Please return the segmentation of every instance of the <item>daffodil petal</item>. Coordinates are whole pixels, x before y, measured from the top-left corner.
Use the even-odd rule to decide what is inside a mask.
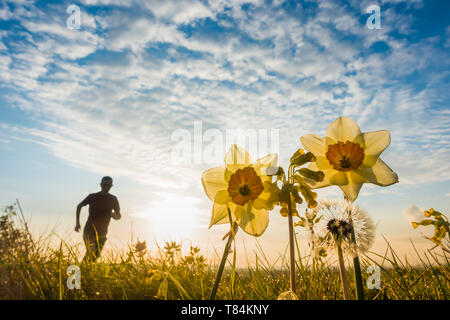
[[[203,187],[205,192],[210,200],[214,202],[217,192],[222,190],[226,190],[228,188],[228,184],[225,180],[225,168],[221,167],[216,167],[208,170],[203,173],[201,178]]]
[[[268,210],[262,209],[258,209],[254,208],[252,204],[248,203],[242,215],[239,220],[239,226],[247,233],[256,237],[257,237],[263,234],[267,227],[269,222],[269,214]]]
[[[251,159],[249,153],[244,149],[235,144],[233,144],[230,148],[226,155],[224,159],[226,167],[229,171],[234,172],[239,169],[250,165],[251,161]]]
[[[364,160],[362,164],[365,167],[372,167],[377,161],[380,155],[389,145],[391,141],[390,135],[389,131],[385,130],[363,133],[363,138],[365,146],[364,151],[365,155]]]
[[[237,205],[233,203],[232,202],[233,207],[232,211],[231,211],[236,219],[237,220],[239,221],[241,217],[242,217],[245,212],[246,208],[246,206]]]
[[[347,176],[346,172],[342,172],[335,170],[328,170],[330,171],[334,171],[334,174],[331,175],[329,179],[329,180],[332,185],[336,185],[340,186],[345,185],[349,183],[349,180]]]
[[[355,183],[350,180],[346,185],[341,185],[339,186],[343,192],[346,197],[352,202],[355,201],[358,196],[360,190],[363,184],[364,183]]]
[[[359,168],[356,172],[367,180],[367,182],[382,186],[388,186],[393,184],[399,182],[398,175],[384,162],[379,157],[374,166],[370,168]]]
[[[262,193],[254,200],[253,205],[256,209],[263,209],[272,210],[274,206],[274,205],[278,200],[278,195],[280,191],[276,184],[277,183],[265,182],[264,185],[264,189]]]
[[[276,167],[278,162],[278,155],[276,154],[269,154],[264,157],[259,159],[258,159],[254,165],[254,168],[256,172],[261,178],[261,179],[268,180],[272,181],[272,178],[266,175],[266,169],[270,167]]]
[[[221,190],[217,192],[215,197],[214,202],[220,204],[226,204],[228,202],[229,198],[229,194],[227,190]]]
[[[209,227],[210,228],[214,225],[218,224],[222,224],[229,223],[228,211],[227,210],[227,205],[216,203],[214,203],[213,206],[212,210],[212,214]]]
[[[360,128],[356,122],[351,119],[347,117],[340,117],[332,122],[327,129],[325,136],[325,141],[327,145],[334,144],[338,142],[344,142],[348,141],[352,142],[358,138],[361,134]]]
[[[350,183],[362,184],[368,182],[369,182],[365,175],[360,173],[358,170],[353,170],[348,172],[348,176]]]
[[[227,169],[225,169],[225,175],[224,173],[226,183],[228,184],[231,177],[233,173],[233,172]]]
[[[258,197],[258,198],[254,200],[254,202],[253,206],[257,209],[271,209],[270,206],[270,201],[267,200],[260,197]]]
[[[302,136],[300,139],[303,146],[306,150],[312,153],[317,157],[324,157],[326,152],[327,147],[324,141],[320,136],[313,134],[309,134]]]
[[[329,161],[326,157],[318,156],[320,157],[316,157],[316,161],[315,162],[319,170],[324,170],[332,168],[332,166]]]

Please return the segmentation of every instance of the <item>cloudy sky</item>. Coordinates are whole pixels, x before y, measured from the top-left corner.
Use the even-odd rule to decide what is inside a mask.
[[[212,139],[212,135],[225,137],[231,129],[252,130],[259,133],[255,158],[274,147],[278,150],[281,165],[286,166],[290,155],[301,146],[298,138],[306,133],[324,134],[327,127],[335,118],[344,115],[353,118],[364,132],[385,129],[391,131],[392,143],[381,156],[399,176],[400,183],[387,188],[364,185],[356,203],[368,210],[377,225],[377,241],[374,251],[382,251],[385,246],[383,235],[402,253],[412,252],[409,239],[424,247],[429,246],[408,223],[421,209],[433,207],[444,212],[450,212],[450,49],[450,7],[448,1],[402,0],[358,1],[168,0],[161,1],[89,0],[53,2],[24,0],[10,1],[1,0],[0,10],[0,206],[6,206],[19,198],[37,233],[53,229],[58,234],[81,242],[81,235],[73,232],[76,205],[88,194],[96,191],[102,175],[113,175],[115,186],[111,192],[119,197],[124,218],[110,225],[110,245],[124,245],[132,236],[148,240],[152,251],[154,239],[190,239],[211,256],[224,245],[221,239],[227,230],[226,225],[207,229],[212,205],[203,192],[200,179],[202,171],[220,164],[220,156],[228,146],[226,139]],[[284,252],[287,242],[287,222],[276,210],[271,212],[269,229],[258,240],[273,259]],[[365,9],[374,4],[380,7],[381,29],[369,29],[366,23],[370,16]],[[254,238],[242,235],[237,239],[242,260],[244,249],[253,257]],[[176,156],[182,134],[191,151],[182,161]],[[319,198],[342,197],[337,186],[319,190]],[[212,148],[220,154],[212,160],[201,155]],[[70,4],[79,8],[80,21],[77,17]]]

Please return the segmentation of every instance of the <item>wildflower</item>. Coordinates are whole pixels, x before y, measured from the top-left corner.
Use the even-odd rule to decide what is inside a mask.
[[[433,225],[435,228],[433,237],[426,237],[426,239],[430,240],[436,245],[433,249],[437,247],[437,246],[441,246],[445,251],[450,252],[450,246],[447,244],[443,244],[443,239],[444,241],[446,235],[450,233],[450,224],[447,217],[442,213],[431,208],[431,209],[425,211],[424,216],[432,219],[425,219],[419,222],[412,222],[413,229],[415,229],[421,226]],[[450,243],[450,241],[447,242]]]
[[[274,205],[278,200],[278,188],[275,183],[272,183],[272,177],[266,174],[266,170],[270,167],[275,167],[277,163],[277,154],[270,154],[252,163],[249,154],[243,149],[236,145],[232,145],[225,157],[225,167],[217,167],[209,169],[202,174],[202,182],[205,192],[209,198],[214,202],[212,211],[212,215],[209,227],[216,224],[230,223],[229,212],[231,216],[232,222],[236,221],[243,230],[247,233],[255,236],[259,236],[264,232],[268,225],[269,220],[268,211],[272,209]]]
[[[147,248],[146,241],[141,242],[138,240],[134,247],[135,251],[138,255],[142,257],[145,253]]]
[[[299,168],[309,162],[312,162],[316,160],[313,154],[309,152],[305,154],[303,149],[298,149],[290,159],[290,164],[287,178],[281,166],[277,169],[271,168],[267,169],[274,175],[277,174],[277,181],[282,181],[282,186],[279,195],[277,204],[281,206],[280,214],[286,218],[289,214],[288,204],[301,204],[304,200],[299,196],[302,194],[309,208],[314,208],[317,204],[316,200],[317,196],[317,193],[313,192],[307,182],[309,180],[321,181],[325,175],[320,171],[315,171],[305,168]],[[298,212],[295,205],[292,205],[292,216],[298,216]]]
[[[380,154],[390,145],[390,133],[386,130],[361,133],[359,126],[351,119],[347,117],[340,117],[330,124],[323,138],[317,135],[312,134],[308,134],[301,137],[301,142],[305,149],[314,154],[316,161],[310,164],[308,168],[314,171],[322,170],[325,175],[321,181],[314,179],[307,178],[312,188],[320,188],[332,185],[336,185],[340,187],[347,198],[352,202],[356,199],[363,184],[364,183],[371,183],[382,186],[388,186],[398,182],[398,177],[396,173],[379,158]]]
[[[281,180],[282,186],[279,192],[277,205],[281,205],[280,214],[288,218],[290,262],[290,291],[282,294],[279,296],[291,296],[290,292],[296,293],[295,272],[295,268],[294,229],[293,216],[298,216],[298,212],[296,208],[296,204],[300,204],[304,201],[299,195],[302,194],[309,208],[314,208],[317,204],[316,199],[318,193],[312,192],[311,187],[307,184],[306,179],[321,181],[324,177],[323,173],[314,171],[309,169],[301,168],[305,164],[316,161],[315,157],[311,152],[305,153],[303,149],[299,149],[290,157],[290,163],[287,176],[282,168],[275,169],[272,165],[268,168],[269,174],[277,176],[277,182]]]
[[[313,244],[315,243],[313,240],[312,244],[313,243],[310,255],[313,259],[321,261],[321,257],[322,258],[327,256],[327,250],[326,246]]]
[[[316,229],[315,225],[320,222],[322,216],[318,214],[318,210],[312,209],[314,210],[305,210],[305,217],[298,217],[301,219],[293,225],[302,227],[306,229],[308,233],[308,240],[311,250],[310,254],[314,260],[319,260],[327,255],[326,248],[323,244],[323,239],[315,234],[315,229]]]

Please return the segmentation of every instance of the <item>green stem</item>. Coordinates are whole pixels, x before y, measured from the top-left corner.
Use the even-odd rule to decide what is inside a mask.
[[[363,300],[365,299],[364,294],[364,290],[362,278],[361,269],[359,258],[357,251],[357,244],[356,239],[351,212],[351,207],[352,205],[348,198],[344,196],[346,204],[349,221],[352,226],[351,239],[355,247],[355,255],[353,259],[354,271],[354,280],[355,280],[357,296],[358,300]]]
[[[296,292],[295,270],[295,261],[294,240],[293,218],[292,212],[291,195],[289,191],[288,210],[288,220],[289,234],[290,256],[290,287],[291,291]]]
[[[315,274],[316,264],[316,260],[314,257],[312,263],[311,275],[311,279],[314,280]]]
[[[365,299],[364,294],[364,290],[361,272],[359,257],[357,256],[353,258],[354,270],[354,274],[356,286],[358,300],[363,300]]]
[[[233,240],[237,230],[238,226],[236,222],[232,223],[230,210],[228,208],[229,219],[230,217],[230,223],[232,226],[230,231],[229,234],[227,242],[225,246],[221,261],[219,267],[212,290],[209,297],[209,300],[214,300],[219,286],[220,282],[224,269],[226,261],[228,256],[232,241]]]
[[[342,250],[340,243],[337,241],[335,241],[337,249],[339,265],[340,275],[342,286],[344,298],[344,300],[350,300],[350,297],[348,284],[344,262]]]

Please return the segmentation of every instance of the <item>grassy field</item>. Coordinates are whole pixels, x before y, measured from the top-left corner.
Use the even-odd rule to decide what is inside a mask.
[[[53,248],[49,244],[49,238],[31,239],[26,223],[14,223],[13,215],[0,216],[0,299],[207,299],[213,285],[217,268],[207,264],[198,247],[190,247],[188,254],[182,254],[181,245],[173,242],[167,244],[159,250],[159,254],[150,256],[145,249],[130,245],[128,249],[105,252],[99,263],[80,265],[81,279],[81,289],[68,290],[66,283],[68,278],[67,269],[69,265],[78,265],[82,254],[62,241],[59,247]],[[381,270],[381,290],[365,288],[366,299],[448,299],[450,294],[450,272],[448,254],[438,249],[426,252],[416,252],[422,264],[419,268],[401,261],[391,247],[382,255],[372,253],[362,258],[363,270],[369,265],[377,264]],[[233,267],[234,254],[231,253],[215,299],[276,299],[279,294],[289,289],[289,276],[287,259],[281,268],[271,268],[261,249],[256,266],[238,269]],[[311,259],[309,255],[297,261],[297,294],[300,299],[342,299],[340,278],[338,270],[326,261],[311,268]],[[348,278],[351,282],[350,287],[354,290],[352,271],[349,267]],[[353,298],[356,292],[352,291]]]

